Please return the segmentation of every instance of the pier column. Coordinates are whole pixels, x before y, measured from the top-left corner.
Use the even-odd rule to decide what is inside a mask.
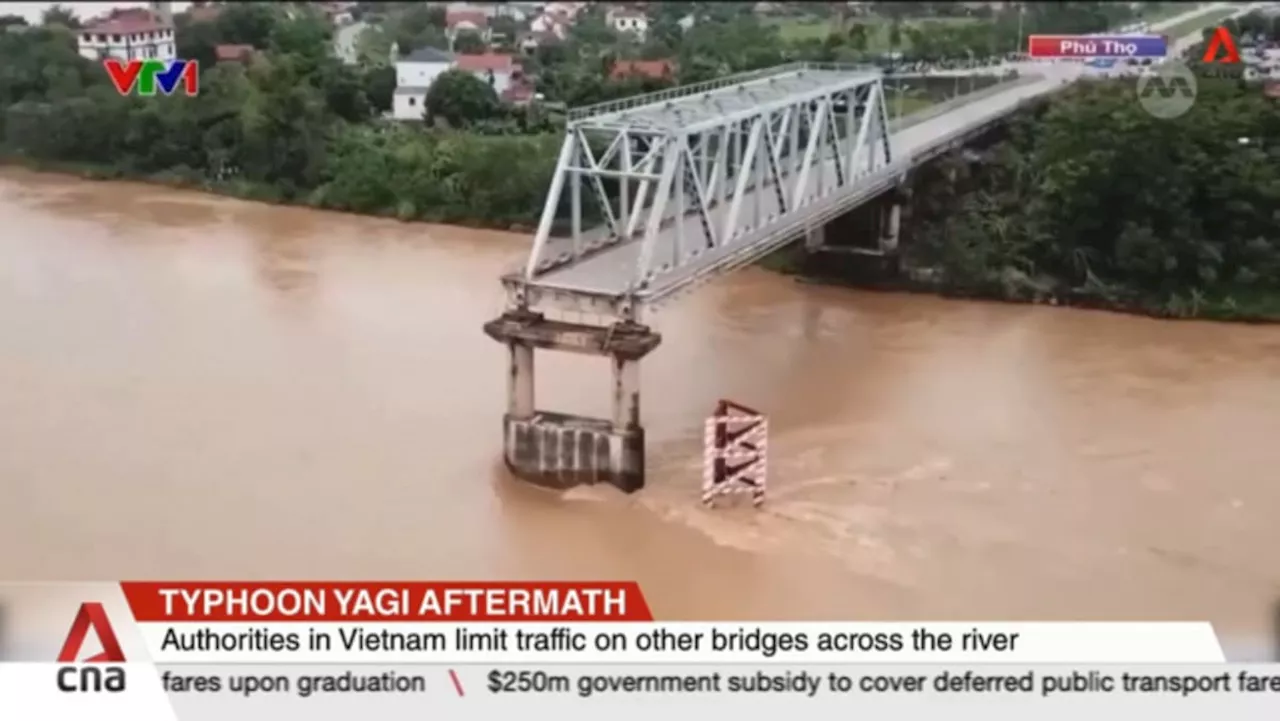
[[[901,214],[901,205],[894,201],[890,206],[882,211],[882,229],[880,241],[881,250],[885,252],[891,252],[897,249],[899,241]]]
[[[534,349],[531,345],[517,341],[508,343],[510,351],[510,365],[508,381],[508,413],[512,418],[527,419],[532,418],[535,412],[535,400]]]
[[[627,359],[614,355],[613,362],[614,396],[613,403],[613,424],[616,432],[640,427],[640,396],[639,361]]]
[[[807,251],[812,252],[819,250],[825,246],[826,225],[824,224],[807,229],[805,237],[805,247]]]
[[[515,309],[484,325],[485,334],[509,347],[508,406],[504,419],[504,460],[511,471],[520,478],[536,484],[556,488],[566,488],[583,484],[608,483],[630,493],[643,487],[645,474],[644,429],[640,420],[639,361],[660,344],[660,336],[644,326],[629,321],[602,326],[551,320],[539,314]],[[533,355],[535,350],[560,351],[606,358],[611,360],[614,384],[613,411],[610,418],[593,418],[535,408]]]

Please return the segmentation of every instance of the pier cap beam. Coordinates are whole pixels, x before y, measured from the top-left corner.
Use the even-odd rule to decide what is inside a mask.
[[[506,313],[484,325],[484,332],[496,341],[508,343],[521,343],[539,349],[564,351],[597,356],[609,356],[626,361],[637,361],[655,349],[661,343],[661,335],[642,325],[631,323],[619,323],[606,327],[546,319],[542,314],[517,310]]]

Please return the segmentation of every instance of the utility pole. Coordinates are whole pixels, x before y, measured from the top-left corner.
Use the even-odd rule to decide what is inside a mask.
[[[1024,33],[1024,15],[1025,3],[1020,2],[1016,4],[1017,6],[1018,20],[1017,35],[1016,39],[1017,45],[1016,51],[1020,60],[1023,53]]]

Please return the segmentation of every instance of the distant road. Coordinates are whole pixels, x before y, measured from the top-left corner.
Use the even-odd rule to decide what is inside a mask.
[[[355,64],[358,60],[356,42],[361,33],[368,27],[367,23],[361,21],[338,28],[334,36],[334,51],[336,56],[350,64]]]
[[[1072,63],[1037,60],[1025,60],[971,68],[957,68],[945,69],[939,68],[894,74],[888,77],[918,78],[923,77],[966,77],[970,75],[999,75],[1013,70],[1021,74],[1043,72],[1046,67],[1052,65],[1063,65],[1074,68],[1073,74],[1084,74],[1140,72],[1142,68],[1119,65],[1109,68],[1090,68],[1082,62]],[[1255,3],[1243,6],[1231,3],[1207,4],[1151,24],[1147,32],[1156,33],[1179,24],[1188,19],[1208,14],[1215,9],[1237,8],[1231,17],[1238,17],[1265,6],[1265,3]],[[1202,34],[1202,27],[1180,38],[1171,38],[1172,46],[1169,50],[1168,57],[1178,57],[1183,50],[1200,41]],[[1214,23],[1206,23],[1205,27],[1217,24],[1220,20]]]

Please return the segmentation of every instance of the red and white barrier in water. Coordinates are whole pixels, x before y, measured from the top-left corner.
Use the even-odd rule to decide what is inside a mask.
[[[759,506],[764,502],[767,462],[767,419],[756,410],[722,399],[705,425],[703,483],[702,502],[711,507],[718,496],[750,492],[754,506]]]

